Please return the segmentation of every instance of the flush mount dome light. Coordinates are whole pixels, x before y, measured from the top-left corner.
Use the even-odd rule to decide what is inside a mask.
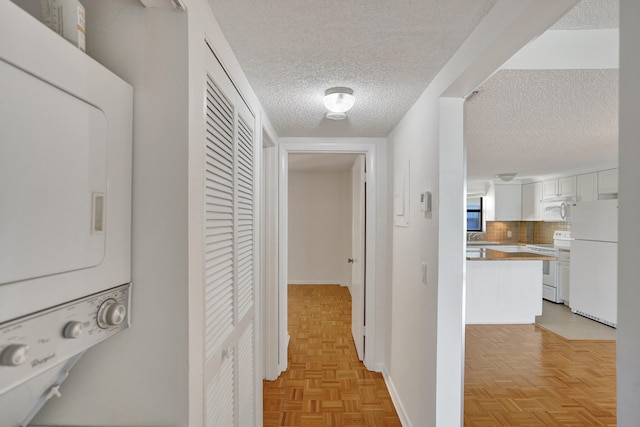
[[[514,179],[517,174],[518,173],[501,173],[496,175],[494,175],[502,181],[504,182],[508,182]]]
[[[325,91],[325,96],[323,99],[324,106],[330,111],[326,115],[327,118],[335,120],[340,120],[346,118],[346,111],[352,108],[355,102],[355,98],[353,95],[353,90],[345,87],[333,87]]]

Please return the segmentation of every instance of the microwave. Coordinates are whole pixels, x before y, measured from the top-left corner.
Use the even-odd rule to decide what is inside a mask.
[[[571,207],[572,202],[568,200],[560,200],[556,201],[543,202],[543,221],[557,222],[570,221]]]
[[[0,14],[4,18],[0,30],[0,123],[0,324],[64,303],[131,282],[131,203],[133,90],[131,86],[81,51],[9,2],[4,2]]]

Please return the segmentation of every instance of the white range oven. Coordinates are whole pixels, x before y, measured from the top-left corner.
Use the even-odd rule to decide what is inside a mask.
[[[53,396],[75,362],[88,348],[129,327],[131,264],[132,87],[11,2],[0,2],[0,207],[0,424],[4,427],[19,427],[27,425],[40,407]]]
[[[561,293],[558,290],[558,264],[557,260],[543,260],[543,299],[551,301],[555,303],[559,303],[563,302],[560,298]],[[531,245],[526,245],[527,250],[534,253],[556,257],[556,259],[559,255],[559,250],[552,244],[533,244]]]
[[[564,301],[562,297],[564,293],[562,288],[562,284],[559,273],[559,260],[543,260],[543,298],[555,303],[563,303]],[[567,250],[570,248],[571,236],[571,232],[558,230],[554,232],[554,244],[532,244],[526,245],[527,250],[531,252],[560,258],[560,249]]]

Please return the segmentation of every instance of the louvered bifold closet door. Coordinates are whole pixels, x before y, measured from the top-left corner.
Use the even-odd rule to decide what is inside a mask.
[[[210,359],[215,351],[232,330],[234,319],[234,219],[235,215],[234,202],[234,114],[230,101],[224,97],[213,81],[208,80],[207,87],[205,170],[205,255],[206,359]]]
[[[204,378],[205,417],[207,427],[250,427],[256,425],[256,404],[257,394],[255,343],[255,210],[254,195],[255,138],[255,119],[213,55],[210,57],[206,87],[206,127],[204,172],[205,176],[204,193],[205,216],[204,267],[205,286],[204,299],[204,351],[205,355]]]
[[[254,220],[253,213],[253,131],[240,116],[238,131],[238,185],[237,189],[238,201],[238,238],[237,242],[238,248],[238,303],[239,317],[243,317],[253,305],[253,260],[254,256],[253,251]]]

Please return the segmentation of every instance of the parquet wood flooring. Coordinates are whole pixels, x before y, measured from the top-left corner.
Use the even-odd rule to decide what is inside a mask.
[[[615,341],[569,341],[534,325],[466,325],[464,415],[465,427],[528,426],[616,426],[616,376]]]
[[[336,285],[290,285],[288,296],[289,331],[290,337],[288,360],[289,368],[275,381],[265,381],[263,387],[264,427],[296,426],[301,427],[344,427],[377,426],[402,427],[381,374],[368,371],[358,359],[351,333],[351,298],[347,288]]]

